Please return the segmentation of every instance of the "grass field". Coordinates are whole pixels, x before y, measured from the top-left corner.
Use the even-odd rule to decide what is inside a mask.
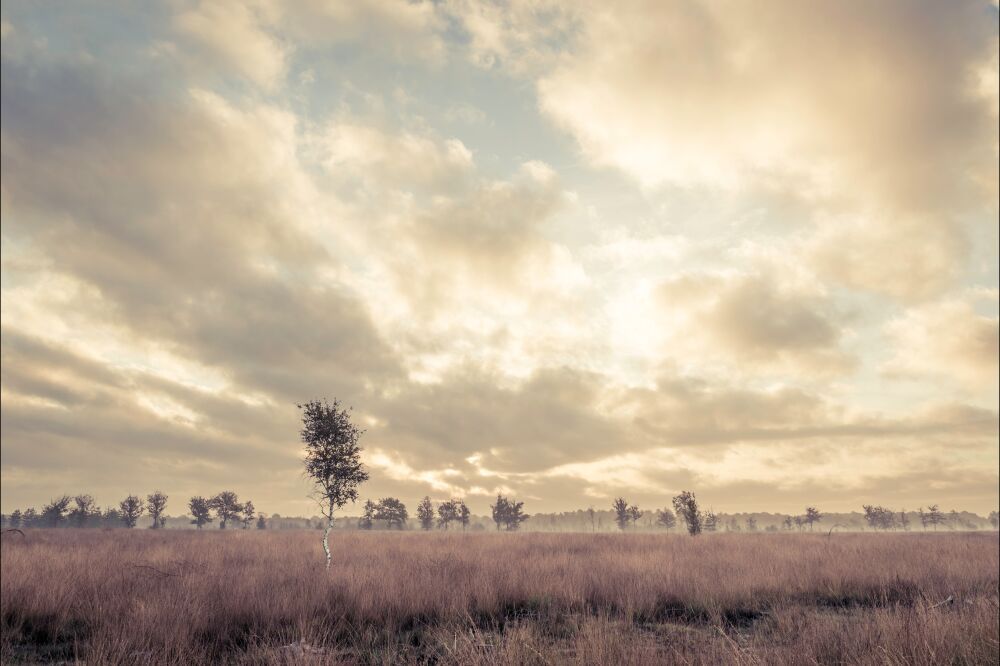
[[[806,664],[998,664],[998,541],[996,533],[906,534],[724,534],[691,538],[679,535],[387,533],[335,532],[332,539],[333,569],[325,573],[317,532],[61,530],[5,534],[2,551],[2,662],[68,662],[140,664],[260,663],[615,664],[679,663]]]

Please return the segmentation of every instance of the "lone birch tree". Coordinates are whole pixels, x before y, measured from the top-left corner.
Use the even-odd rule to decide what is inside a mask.
[[[325,400],[314,400],[298,406],[302,411],[303,426],[300,435],[306,449],[304,460],[305,473],[314,483],[315,489],[312,495],[319,505],[327,522],[323,534],[323,547],[326,559],[326,569],[330,568],[332,558],[329,547],[329,535],[334,523],[334,513],[348,503],[358,500],[358,486],[369,478],[360,457],[361,449],[357,443],[364,431],[360,429],[351,422],[350,409],[343,408],[335,398],[332,405]]]

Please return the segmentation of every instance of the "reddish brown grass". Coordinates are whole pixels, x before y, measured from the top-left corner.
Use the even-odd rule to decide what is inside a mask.
[[[675,535],[333,533],[333,570],[325,573],[317,532],[29,530],[26,537],[5,537],[1,555],[2,662],[69,661],[133,664],[263,663],[640,664],[656,663],[877,664],[998,663],[998,542],[995,534],[710,535],[693,539]],[[316,649],[300,657],[281,647],[302,639]],[[931,608],[951,595],[956,602]]]

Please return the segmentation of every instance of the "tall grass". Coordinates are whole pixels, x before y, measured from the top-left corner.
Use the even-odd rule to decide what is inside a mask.
[[[29,530],[25,537],[5,535],[0,558],[3,662],[84,660],[88,663],[433,663],[452,664],[563,663],[908,663],[998,663],[998,540],[994,534],[725,534],[691,538],[675,535],[334,533],[332,570],[327,574],[316,532]],[[302,640],[313,648],[300,657],[301,647],[281,649]]]

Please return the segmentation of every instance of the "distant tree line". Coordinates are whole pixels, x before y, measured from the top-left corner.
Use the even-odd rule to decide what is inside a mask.
[[[621,497],[615,498],[610,510],[611,522],[603,524],[625,531],[661,529],[667,531],[682,530],[693,535],[712,532],[811,531],[827,517],[815,507],[809,506],[799,515],[762,514],[737,516],[722,514],[700,507],[693,492],[683,491],[672,499],[670,507],[645,511]],[[5,528],[48,527],[136,527],[143,516],[148,517],[151,529],[166,527],[167,495],[157,490],[144,498],[130,495],[117,504],[101,509],[90,495],[60,496],[40,509],[17,510],[1,517]],[[484,518],[475,518],[463,499],[452,499],[434,503],[428,495],[418,503],[413,522],[405,504],[397,498],[389,497],[364,503],[361,517],[343,524],[340,529],[377,529],[403,530],[413,526],[423,530],[484,530]],[[216,523],[222,530],[234,525],[244,529],[254,526],[259,529],[323,529],[327,522],[322,519],[259,515],[251,501],[241,502],[233,491],[224,491],[212,497],[193,496],[188,503],[189,523],[199,529]],[[837,522],[832,520],[829,528],[866,529],[877,531],[943,530],[977,529],[969,514],[941,510],[938,505],[898,511],[879,505],[863,505],[863,512],[845,520],[843,513]],[[599,531],[602,527],[601,512],[590,507],[574,512],[536,516],[533,529],[565,529]],[[497,531],[516,531],[527,518],[522,503],[498,494],[485,521],[494,525]],[[1000,513],[993,511],[988,514],[987,523],[994,529],[1000,528]]]
[[[417,506],[416,515],[417,523],[422,530],[428,531],[434,529],[449,530],[454,523],[464,531],[469,528],[473,514],[463,499],[452,499],[441,502],[436,507],[429,496],[425,496]],[[409,516],[407,508],[400,499],[389,497],[377,501],[367,500],[363,506],[363,513],[357,524],[360,529],[370,530],[380,523],[391,529],[405,529]],[[521,523],[530,518],[523,510],[523,503],[498,494],[496,501],[491,507],[491,515],[497,531],[517,531]]]
[[[135,528],[143,515],[150,517],[150,529],[161,529],[165,527],[168,496],[160,491],[155,491],[144,498],[130,494],[117,504],[101,509],[90,494],[82,494],[74,496],[64,495],[54,499],[37,512],[33,507],[23,510],[18,509],[3,517],[3,526],[15,529],[32,527],[49,528],[72,527],[76,528],[111,527]],[[240,503],[236,494],[231,491],[224,491],[211,498],[195,496],[188,502],[192,517],[190,522],[200,528],[218,519],[220,529],[225,529],[228,524],[235,523],[246,529],[254,523],[258,529],[266,529],[266,517],[257,514],[256,509],[251,501]]]
[[[693,536],[706,532],[726,531],[731,532],[755,532],[760,530],[757,518],[748,515],[742,523],[732,516],[725,523],[713,510],[701,510],[694,492],[683,491],[672,499],[672,508],[655,509],[655,526],[672,531],[679,525],[689,534]],[[909,531],[911,527],[911,514],[905,510],[897,511],[881,506],[863,505],[863,516],[865,524],[874,531],[897,530]],[[923,530],[938,529],[938,525],[944,525],[950,529],[975,529],[976,525],[954,510],[946,514],[940,510],[939,505],[931,505],[926,508],[917,508],[916,516]],[[821,522],[825,516],[815,506],[808,506],[802,515],[785,516],[780,525],[768,525],[764,531],[792,531],[813,530],[814,525]],[[636,505],[630,503],[623,497],[617,497],[611,506],[616,526],[622,531],[637,528],[639,519],[647,514]],[[1000,528],[1000,514],[992,510],[987,520],[994,530]],[[594,521],[595,512],[592,506],[587,512],[592,529],[597,530]],[[844,526],[837,523],[831,529]]]

